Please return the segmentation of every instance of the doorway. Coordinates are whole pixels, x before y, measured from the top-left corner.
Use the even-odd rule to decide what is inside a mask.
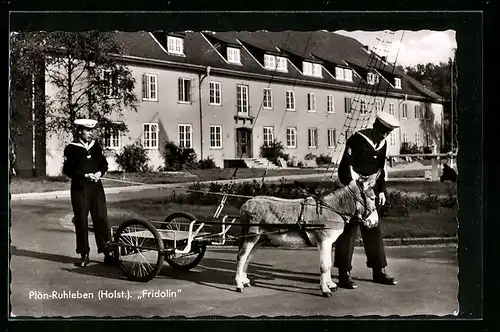
[[[237,128],[236,131],[236,158],[252,158],[251,133],[252,133],[251,129],[243,128]]]

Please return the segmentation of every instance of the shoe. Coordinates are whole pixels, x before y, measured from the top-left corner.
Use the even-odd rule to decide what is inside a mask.
[[[358,287],[355,282],[351,279],[349,271],[341,270],[339,270],[339,278],[338,287],[348,289],[355,289]]]
[[[89,254],[82,254],[80,260],[76,261],[74,264],[74,266],[79,267],[84,267],[88,265],[90,263]]]
[[[385,271],[385,269],[381,268],[383,269],[373,269],[373,278],[374,282],[386,285],[395,285],[398,283],[397,282],[394,277],[389,276]]]

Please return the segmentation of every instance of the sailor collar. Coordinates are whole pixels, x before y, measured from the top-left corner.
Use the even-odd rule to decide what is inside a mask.
[[[357,133],[364,138],[376,151],[381,150],[379,149],[383,148],[386,143],[386,139],[385,138],[376,146],[374,142],[367,136],[364,134],[360,132]]]
[[[93,140],[87,144],[81,141],[75,142],[71,142],[70,144],[80,147],[81,147],[87,150],[87,151],[95,144],[95,140]]]

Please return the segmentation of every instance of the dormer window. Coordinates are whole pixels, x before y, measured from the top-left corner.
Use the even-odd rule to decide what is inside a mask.
[[[172,36],[168,36],[167,38],[167,42],[168,52],[173,54],[180,55],[184,55],[184,40],[181,38]]]
[[[376,74],[371,72],[367,74],[367,80],[368,84],[373,85],[379,83],[379,76]]]
[[[335,78],[338,80],[343,81],[347,81],[352,82],[352,70],[347,68],[337,67],[336,66],[335,74]]]
[[[227,50],[227,58],[228,62],[232,63],[241,64],[240,51],[240,49],[236,48],[228,47]]]
[[[395,78],[395,88],[401,89],[401,79],[399,78]]]
[[[287,71],[287,58],[266,54],[264,56],[264,66],[265,68],[270,70]]]
[[[312,76],[317,77],[322,77],[322,74],[321,65],[319,64],[308,62],[303,62],[303,71],[304,75]]]

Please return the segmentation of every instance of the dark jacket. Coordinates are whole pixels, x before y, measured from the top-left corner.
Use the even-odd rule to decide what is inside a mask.
[[[104,151],[99,143],[93,140],[86,148],[82,143],[75,141],[66,146],[64,153],[63,174],[72,179],[72,189],[80,188],[86,183],[90,182],[90,180],[85,178],[85,174],[100,172],[102,177],[108,170],[108,163],[104,155]]]

